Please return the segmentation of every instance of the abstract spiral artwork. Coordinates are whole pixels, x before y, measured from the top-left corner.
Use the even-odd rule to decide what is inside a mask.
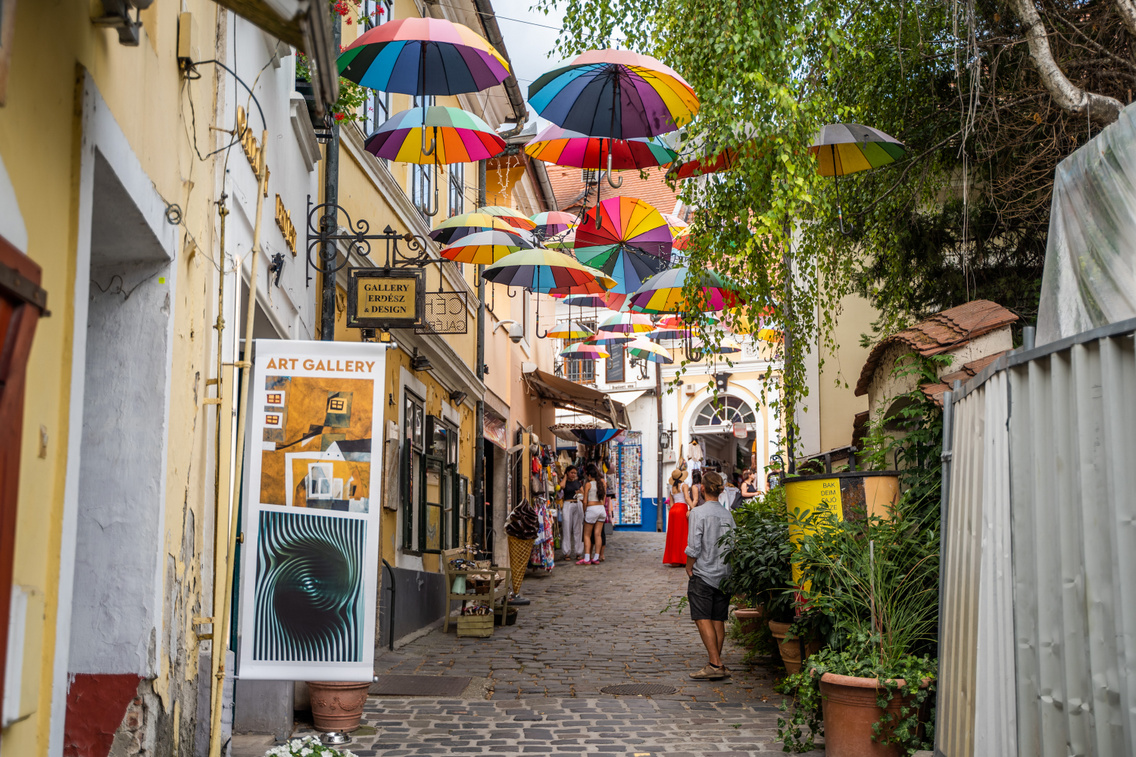
[[[320,662],[355,662],[360,660],[362,641],[361,627],[363,558],[366,539],[366,521],[292,512],[263,511],[260,515],[255,592],[255,641],[253,660]]]

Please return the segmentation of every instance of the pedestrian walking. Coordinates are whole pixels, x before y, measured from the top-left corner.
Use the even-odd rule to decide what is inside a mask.
[[[603,525],[606,521],[606,510],[604,504],[606,496],[606,485],[595,463],[588,465],[586,469],[586,482],[583,487],[584,497],[584,525],[583,529],[584,557],[577,561],[577,565],[599,564],[600,560],[599,548],[602,542]]]
[[[744,500],[748,501],[760,495],[760,490],[757,486],[756,477],[756,472],[752,469],[747,469],[744,474],[740,487],[741,495]]]
[[[697,469],[691,473],[691,482],[686,491],[686,500],[690,508],[695,508],[702,504],[705,500],[704,493],[702,489],[703,475],[701,470]]]
[[[668,514],[666,538],[663,560],[663,564],[675,566],[684,566],[686,562],[685,550],[687,545],[688,533],[688,525],[687,521],[689,508],[686,501],[684,478],[684,471],[677,469],[670,474],[669,484],[671,505]]]
[[[708,654],[708,664],[690,677],[697,680],[720,680],[730,675],[721,658],[730,598],[719,588],[721,583],[730,573],[730,568],[724,561],[719,542],[723,535],[731,533],[735,526],[732,515],[717,499],[724,489],[721,475],[709,470],[701,479],[707,501],[690,512],[686,567],[688,578],[688,600],[692,619],[695,623]]]
[[[580,492],[583,482],[580,480],[576,466],[569,466],[565,472],[565,481],[562,488],[563,548],[563,557],[567,560],[573,560],[585,555],[583,542],[584,512]]]

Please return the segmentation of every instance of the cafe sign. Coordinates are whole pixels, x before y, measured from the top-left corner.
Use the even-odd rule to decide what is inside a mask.
[[[421,270],[392,269],[379,268],[369,269],[365,268],[349,270],[348,288],[347,327],[387,329],[416,327],[423,322],[425,288],[424,275]]]

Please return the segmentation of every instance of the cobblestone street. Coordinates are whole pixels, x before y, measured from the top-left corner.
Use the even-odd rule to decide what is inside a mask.
[[[773,691],[770,671],[742,664],[743,650],[727,641],[725,660],[734,677],[720,682],[694,682],[688,675],[705,664],[705,652],[687,612],[677,613],[677,599],[685,593],[685,572],[662,566],[663,534],[617,533],[610,537],[606,562],[597,566],[558,565],[550,574],[528,573],[521,592],[533,602],[520,608],[516,626],[497,628],[491,639],[457,638],[452,625],[445,635],[439,627],[399,650],[381,655],[376,662],[376,674],[472,677],[461,698],[369,697],[363,727],[349,748],[358,755],[605,754],[632,755],[745,755],[781,752],[773,740],[780,696]],[[649,696],[616,696],[602,693],[601,688],[618,684],[661,684],[675,687],[675,693]]]

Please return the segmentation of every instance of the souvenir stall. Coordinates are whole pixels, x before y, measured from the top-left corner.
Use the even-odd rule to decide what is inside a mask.
[[[616,506],[613,513],[613,527],[638,527],[642,525],[642,475],[643,471],[642,458],[642,433],[629,431],[624,433],[622,438],[615,448],[615,468],[617,485],[614,491],[616,495]]]

